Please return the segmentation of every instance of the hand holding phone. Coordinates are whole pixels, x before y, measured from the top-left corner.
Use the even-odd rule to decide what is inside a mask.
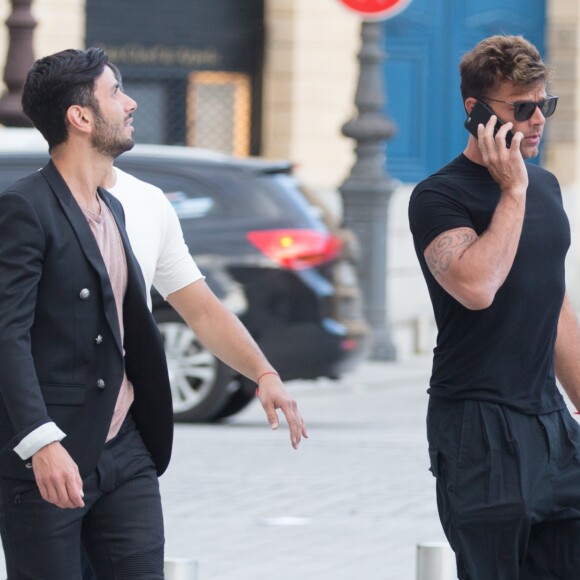
[[[466,118],[464,125],[467,130],[478,139],[477,126],[482,123],[485,127],[491,116],[495,114],[486,104],[478,100],[477,100],[473,108]],[[509,130],[506,134],[506,147],[509,148],[514,134],[512,130]],[[494,138],[499,129],[504,123],[496,114],[497,120],[494,130]]]

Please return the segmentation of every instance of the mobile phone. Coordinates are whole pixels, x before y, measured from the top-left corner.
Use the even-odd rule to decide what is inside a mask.
[[[486,104],[478,100],[467,117],[464,124],[465,128],[473,135],[477,138],[478,137],[477,130],[478,125],[481,124],[486,125],[491,116],[495,114]],[[506,135],[506,145],[509,149],[514,134],[512,130],[509,130]],[[496,125],[494,129],[494,136],[495,136],[500,127],[505,123],[498,117]]]

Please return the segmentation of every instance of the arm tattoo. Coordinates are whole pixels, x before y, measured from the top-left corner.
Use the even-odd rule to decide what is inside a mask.
[[[469,246],[476,240],[478,236],[472,229],[466,228],[459,228],[444,233],[440,235],[431,242],[427,248],[424,255],[429,269],[435,278],[441,277],[449,268],[452,262],[455,257],[460,257]]]

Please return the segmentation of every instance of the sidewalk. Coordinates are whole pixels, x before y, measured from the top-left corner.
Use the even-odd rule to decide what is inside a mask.
[[[356,373],[340,381],[296,382],[288,384],[309,426],[310,439],[302,443],[297,453],[290,447],[286,430],[271,434],[265,424],[263,413],[257,402],[225,426],[179,426],[172,465],[162,484],[167,526],[167,556],[196,558],[199,566],[198,580],[263,580],[273,576],[278,580],[414,580],[416,546],[419,542],[444,540],[435,507],[434,481],[428,469],[425,433],[426,388],[431,359],[419,358],[396,363],[365,362]]]

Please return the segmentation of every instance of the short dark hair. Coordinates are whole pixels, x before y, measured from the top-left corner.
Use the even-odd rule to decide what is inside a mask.
[[[521,36],[496,35],[487,38],[478,43],[474,48],[463,56],[459,66],[461,81],[461,92],[463,101],[470,97],[485,96],[502,82],[510,82],[517,86],[525,88],[547,83],[550,79],[551,71],[542,60],[540,53],[534,45]]]
[[[88,106],[98,111],[98,105],[94,96],[95,81],[103,72],[106,66],[110,67],[119,79],[118,69],[110,63],[104,50],[100,48],[89,48],[85,50],[68,49],[37,60],[28,73],[23,91],[22,100],[23,111],[48,142],[49,150],[65,142],[68,137],[68,123],[66,117],[67,110],[73,105]]]

